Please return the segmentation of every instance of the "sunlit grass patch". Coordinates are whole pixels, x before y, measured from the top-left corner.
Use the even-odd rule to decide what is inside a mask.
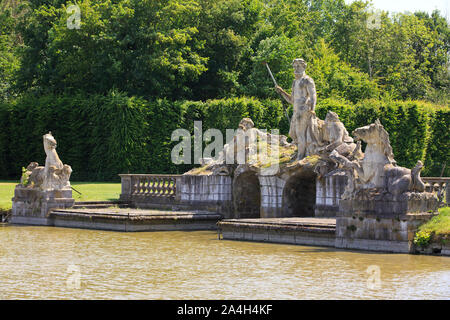
[[[419,227],[419,231],[428,232],[432,233],[437,236],[446,238],[450,237],[450,207],[445,207],[440,209],[439,210],[439,215],[435,216],[431,220]]]
[[[121,192],[121,183],[89,182],[71,182],[72,187],[82,194],[80,194],[75,191],[71,192],[75,201],[99,201],[118,200]],[[12,206],[12,198],[14,195],[14,188],[20,182],[16,181],[2,181],[0,184],[0,210],[9,210]]]

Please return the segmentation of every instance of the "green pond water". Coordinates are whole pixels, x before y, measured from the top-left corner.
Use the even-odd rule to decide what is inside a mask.
[[[218,240],[216,232],[154,232],[128,233],[47,227],[13,226],[0,226],[0,299],[450,299],[450,257],[370,253],[314,247]]]

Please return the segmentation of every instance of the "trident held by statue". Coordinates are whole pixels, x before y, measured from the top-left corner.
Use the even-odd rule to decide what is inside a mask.
[[[263,63],[266,67],[273,82],[276,88],[278,85],[273,75],[267,62],[263,62]],[[284,103],[283,96],[282,98],[282,103],[286,118],[287,118],[288,122],[289,124],[290,122],[290,118],[287,112],[287,110]]]

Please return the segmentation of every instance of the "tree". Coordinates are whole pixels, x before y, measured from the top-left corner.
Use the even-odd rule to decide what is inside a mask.
[[[263,6],[259,0],[221,0],[219,1],[205,0],[199,2],[202,8],[199,17],[199,39],[204,42],[204,47],[201,51],[202,55],[208,57],[207,69],[209,69],[200,76],[199,82],[193,85],[194,93],[194,97],[200,100],[237,95],[241,92],[241,88],[240,77],[242,73],[241,67],[243,62],[245,52],[250,42],[260,23]]]
[[[331,97],[338,97],[356,103],[363,100],[373,98],[379,98],[380,93],[376,82],[370,79],[368,75],[340,60],[339,56],[333,52],[329,45],[322,39],[314,48],[314,57],[312,61],[309,73],[315,80],[318,96],[323,99]]]
[[[15,82],[15,73],[21,64],[17,52],[22,43],[21,35],[16,32],[17,19],[24,14],[23,9],[19,2],[15,0],[8,0],[0,4],[0,99],[7,99],[13,96],[14,94],[12,90]]]
[[[161,1],[119,0],[115,1],[85,0],[78,3],[81,10],[81,29],[67,29],[67,20],[66,3],[59,7],[48,5],[41,5],[33,10],[22,25],[26,48],[22,58],[24,63],[20,71],[20,85],[22,90],[36,89],[40,91],[65,92],[83,91],[89,93],[105,93],[112,89],[118,89],[129,93],[150,97],[170,97],[176,99],[184,98],[191,93],[187,83],[194,81],[205,71],[207,59],[198,53],[204,44],[198,39],[197,21],[201,7],[194,1],[179,1],[171,0]]]

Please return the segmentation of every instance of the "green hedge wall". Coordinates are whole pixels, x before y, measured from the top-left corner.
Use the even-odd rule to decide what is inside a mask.
[[[438,106],[423,101],[389,101],[367,100],[353,106],[347,102],[333,99],[328,99],[321,102],[317,109],[317,113],[323,120],[328,110],[337,112],[350,133],[355,129],[373,122],[379,118],[389,134],[395,158],[399,165],[412,168],[418,160],[424,161],[425,167],[422,173],[423,176],[440,176],[444,163],[448,163],[442,176],[450,176],[449,147],[450,108]]]
[[[225,138],[225,128],[236,129],[239,122],[244,116],[252,118],[256,126],[263,129],[279,128],[282,134],[288,134],[289,124],[285,117],[281,100],[259,100],[247,97],[205,101],[173,101],[163,100],[149,101],[112,91],[108,96],[25,96],[8,103],[0,102],[0,179],[18,179],[24,166],[33,161],[45,164],[45,155],[42,144],[42,135],[51,130],[58,143],[57,151],[63,162],[71,165],[73,169],[72,181],[118,181],[118,173],[183,173],[194,165],[173,165],[170,158],[171,151],[176,142],[171,142],[171,132],[178,128],[186,128],[193,134],[195,120],[203,120],[203,131],[213,127],[222,130]],[[449,143],[450,108],[437,106],[419,101],[389,101],[367,100],[356,105],[347,101],[329,98],[319,101],[316,111],[320,118],[324,119],[328,109],[337,112],[350,133],[356,128],[374,122],[378,117],[389,133],[396,160],[402,166],[413,167],[419,159],[425,162],[424,176],[440,176],[443,164],[448,163],[443,176],[450,176]],[[291,106],[288,113],[293,114]]]

